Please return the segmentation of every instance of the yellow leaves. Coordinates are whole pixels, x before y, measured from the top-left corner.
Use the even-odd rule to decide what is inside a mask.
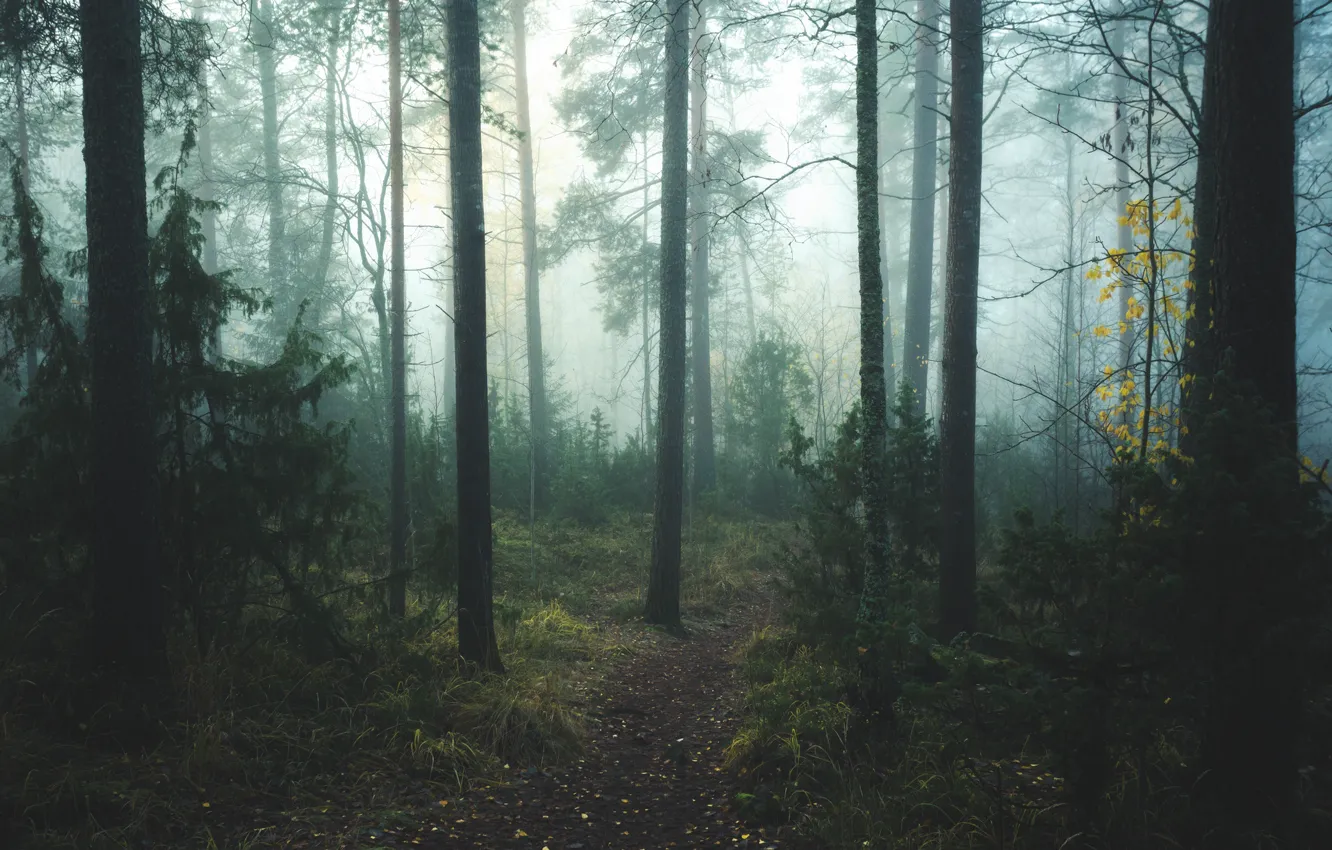
[[[1103,325],[1099,325],[1093,328],[1093,333],[1097,338],[1102,338],[1110,336],[1110,329]]]
[[[1125,314],[1125,318],[1131,321],[1142,317],[1145,313],[1145,307],[1136,297],[1132,296],[1127,300],[1127,308]]]
[[[1332,480],[1328,468],[1329,463],[1325,460],[1321,467],[1316,465],[1310,457],[1304,456],[1301,461],[1300,480],[1305,483],[1319,482],[1327,486]]]
[[[1091,280],[1098,280],[1104,277],[1104,274],[1101,268],[1098,264],[1092,264],[1085,274],[1086,279]]]

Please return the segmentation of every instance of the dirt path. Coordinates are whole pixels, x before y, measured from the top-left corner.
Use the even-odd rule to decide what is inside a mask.
[[[578,762],[550,774],[515,771],[507,785],[469,794],[440,813],[446,815],[418,846],[442,848],[532,848],[536,850],[622,850],[708,847],[763,848],[782,846],[772,832],[745,825],[734,810],[733,779],[722,769],[722,754],[738,725],[741,693],[731,662],[735,645],[769,614],[764,600],[748,608],[735,611],[727,622],[684,641],[655,635],[647,647],[631,656],[588,693],[587,710],[590,738],[586,754]]]

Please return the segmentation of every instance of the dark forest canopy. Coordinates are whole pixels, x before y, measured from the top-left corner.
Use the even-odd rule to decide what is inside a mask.
[[[1309,0],[795,3],[778,0],[0,0],[0,847],[240,846],[1002,848],[1321,848],[1332,798],[1331,480],[1332,434],[1332,8]]]

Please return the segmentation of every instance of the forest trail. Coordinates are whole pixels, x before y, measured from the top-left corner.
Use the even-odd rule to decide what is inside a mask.
[[[548,772],[515,769],[505,784],[473,792],[442,808],[440,822],[426,833],[418,846],[437,848],[523,848],[538,850],[651,850],[658,848],[766,848],[784,846],[773,832],[744,824],[736,811],[733,778],[722,767],[723,753],[739,725],[742,691],[732,663],[737,644],[772,616],[772,601],[765,594],[731,611],[726,620],[710,628],[700,628],[683,640],[656,633],[601,680],[589,684],[584,710],[590,733],[586,753],[574,763]]]

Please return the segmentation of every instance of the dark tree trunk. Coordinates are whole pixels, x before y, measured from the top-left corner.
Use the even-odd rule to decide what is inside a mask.
[[[691,190],[689,203],[691,220],[692,351],[693,433],[693,485],[690,498],[696,499],[716,485],[716,469],[711,376],[710,306],[709,300],[710,278],[709,265],[710,229],[706,126],[706,45],[703,41],[706,24],[704,1],[696,4],[697,16],[694,30],[693,61],[690,89],[693,148]]]
[[[199,195],[201,200],[212,203],[215,199],[215,190],[213,172],[212,129],[212,106],[210,98],[207,64],[200,69],[199,85],[200,115],[197,136],[198,154],[200,174]],[[207,207],[201,214],[201,228],[203,240],[200,263],[203,269],[209,276],[218,272],[216,211]],[[209,342],[213,359],[223,357],[221,326],[219,325]],[[201,26],[205,26],[202,16],[204,5],[196,3],[193,14],[196,22]]]
[[[94,614],[90,644],[99,660],[131,680],[157,677],[165,673],[164,613],[152,393],[152,295],[149,274],[140,3],[136,0],[83,0],[80,9],[83,62],[83,108],[87,201],[89,322],[92,368],[91,385]]]
[[[532,464],[532,490],[534,510],[544,510],[548,500],[548,459],[549,425],[545,383],[539,277],[537,258],[537,234],[533,152],[527,72],[525,18],[526,0],[512,0],[511,10],[513,30],[520,168],[527,345]]]
[[[258,57],[263,120],[262,141],[268,212],[268,263],[269,295],[280,307],[276,314],[278,321],[284,325],[295,317],[295,307],[287,278],[284,198],[279,148],[276,67],[276,53],[274,44],[272,0],[257,0],[254,18],[253,35]]]
[[[205,71],[200,88],[203,101],[198,131],[198,155],[201,174],[200,191],[200,199],[209,202],[215,201],[213,166],[211,106],[208,102],[208,88]],[[205,272],[211,275],[218,272],[216,212],[211,209],[205,209],[201,215],[201,229],[204,240],[201,256],[201,264]],[[215,350],[220,341],[214,340]]]
[[[885,310],[882,278],[879,210],[878,79],[878,45],[875,0],[856,0],[857,65],[856,69],[858,273],[860,285],[860,396],[863,420],[861,470],[866,527],[866,560],[860,612],[862,622],[875,623],[883,621],[890,594],[890,574],[887,505],[883,469],[887,423],[887,391],[884,366]]]
[[[410,519],[407,502],[406,455],[405,271],[404,206],[404,163],[403,159],[400,0],[389,0],[388,9],[389,36],[391,232],[391,329],[391,383],[390,402],[391,444],[390,485],[390,558],[388,590],[390,615],[398,617],[405,616],[407,572],[407,543]]]
[[[20,165],[20,181],[25,192],[31,193],[30,137],[25,97],[24,69],[21,48],[16,46],[13,64],[15,80],[15,127]],[[25,362],[24,385],[25,391],[29,391],[35,381],[39,362],[39,353],[37,345],[29,344],[25,350]]]
[[[916,413],[921,416],[927,415],[928,362],[931,336],[931,310],[934,252],[934,222],[938,143],[938,83],[939,63],[936,43],[939,15],[937,0],[919,0],[913,131],[913,171],[904,337],[904,376],[915,392]]]
[[[945,640],[974,629],[976,616],[975,481],[975,457],[978,271],[979,267],[983,107],[982,0],[953,0],[951,5],[952,99],[950,146],[950,193],[940,438],[941,468],[941,512],[945,530],[940,543],[940,637]]]
[[[659,389],[656,498],[651,569],[645,609],[645,621],[676,629],[680,627],[681,537],[683,507],[686,338],[686,271],[688,240],[687,204],[688,186],[688,140],[689,4],[681,0],[667,0],[665,91],[662,170]]]
[[[486,323],[486,267],[482,167],[480,38],[477,0],[454,0],[450,7],[450,158],[454,221],[454,267],[457,382],[456,436],[458,488],[458,647],[463,660],[487,670],[503,670],[495,636],[493,614],[493,549],[490,483],[489,415],[487,394]]]
[[[1202,379],[1221,374],[1270,413],[1282,436],[1274,445],[1230,446],[1228,451],[1197,462],[1218,465],[1242,485],[1260,463],[1289,463],[1291,491],[1296,487],[1294,462],[1298,455],[1296,375],[1296,261],[1293,1],[1283,0],[1257,4],[1235,0],[1214,0],[1210,8],[1203,101],[1203,144],[1198,182],[1198,249],[1206,265],[1197,305],[1205,309],[1194,329],[1199,354],[1191,365]],[[1198,595],[1210,603],[1207,653],[1213,660],[1210,702],[1203,732],[1201,757],[1209,798],[1241,827],[1277,831],[1295,803],[1302,692],[1303,621],[1292,610],[1299,606],[1302,559],[1296,540],[1249,547],[1241,539],[1192,568],[1200,585]],[[1203,391],[1190,400],[1197,421],[1217,416],[1208,429],[1229,426],[1230,409],[1213,409]],[[1257,504],[1250,509],[1262,521],[1281,521]],[[1277,512],[1288,518],[1296,509]]]

